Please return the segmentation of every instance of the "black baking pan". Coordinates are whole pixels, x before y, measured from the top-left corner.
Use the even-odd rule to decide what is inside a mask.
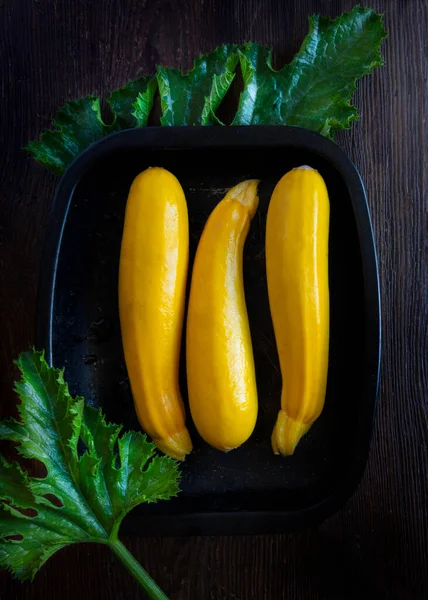
[[[118,312],[118,265],[126,199],[133,178],[148,166],[161,166],[173,172],[182,184],[188,203],[190,227],[190,268],[201,231],[210,213],[228,189],[246,178],[260,178],[260,207],[253,221],[245,247],[244,270],[245,291],[253,343],[259,396],[259,416],[253,436],[241,448],[225,454],[207,446],[187,418],[195,449],[182,466],[182,492],[175,500],[137,507],[123,523],[123,532],[168,535],[288,531],[318,523],[338,509],[351,495],[361,478],[368,455],[378,388],[380,345],[380,318],[378,272],[370,218],[363,184],[354,166],[338,146],[316,133],[292,127],[148,127],[115,133],[91,146],[68,168],[57,189],[48,230],[40,279],[38,313],[38,347],[46,349],[49,362],[63,367],[72,393],[83,395],[90,404],[102,407],[110,421],[139,430],[123,357]],[[280,402],[281,379],[268,302],[264,251],[266,212],[274,185],[289,169],[304,164],[317,168],[325,179],[331,203],[329,270],[331,317],[331,335],[327,392],[324,413],[300,442],[293,457],[273,456],[270,439]],[[181,360],[181,388],[186,401],[185,367]]]

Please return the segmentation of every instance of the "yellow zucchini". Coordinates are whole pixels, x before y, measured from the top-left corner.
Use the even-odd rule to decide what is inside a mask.
[[[243,287],[243,248],[250,226],[250,222],[256,211],[258,203],[257,189],[258,181],[250,179],[231,189],[211,214],[206,224],[198,246],[193,269],[187,321],[187,377],[190,407],[193,420],[197,429],[206,442],[219,450],[228,451],[239,446],[246,441],[253,431],[257,416],[257,395],[252,347]]]
[[[327,190],[323,179],[317,171],[307,166],[302,166],[287,173],[276,185],[269,204],[266,232],[266,259],[269,299],[282,375],[282,387],[281,406],[272,437],[272,444],[275,454],[291,455],[299,441],[322,412],[324,404],[328,369],[329,329],[328,246],[330,208]]]
[[[161,168],[149,168],[137,176],[132,184],[127,201],[119,270],[119,310],[124,354],[136,410],[141,426],[152,438],[159,449],[174,458],[182,460],[193,449],[190,437],[185,425],[185,413],[179,387],[178,374],[188,260],[188,217],[186,200],[181,186],[175,176]]]

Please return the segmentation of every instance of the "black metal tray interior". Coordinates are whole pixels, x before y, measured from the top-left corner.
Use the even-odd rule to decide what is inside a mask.
[[[207,446],[197,434],[188,413],[188,423],[195,449],[182,466],[182,494],[174,500],[137,508],[125,522],[125,530],[162,534],[289,530],[324,519],[345,501],[359,482],[367,458],[377,390],[379,355],[379,304],[376,259],[364,190],[355,168],[337,146],[316,134],[295,128],[224,128],[147,128],[118,133],[91,147],[70,167],[60,183],[54,204],[45,251],[39,291],[38,340],[55,366],[64,366],[72,394],[82,394],[90,404],[102,406],[109,420],[139,430],[123,358],[117,300],[118,264],[126,198],[133,178],[148,166],[164,166],[178,177],[187,198],[190,224],[190,273],[195,250],[206,219],[228,188],[247,178],[260,178],[260,204],[245,245],[244,264],[245,290],[255,358],[259,398],[259,416],[253,436],[240,449],[224,454]],[[280,403],[281,379],[268,302],[264,249],[266,213],[271,192],[278,179],[291,168],[305,163],[319,170],[326,182],[331,203],[329,270],[331,302],[331,336],[327,395],[324,412],[289,459],[272,455],[270,437]],[[185,367],[181,360],[181,387],[186,402]]]

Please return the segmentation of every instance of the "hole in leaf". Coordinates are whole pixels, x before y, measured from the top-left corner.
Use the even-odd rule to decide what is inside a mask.
[[[89,452],[88,448],[84,442],[83,441],[81,437],[79,437],[77,445],[77,451],[79,458],[82,457],[85,452]]]
[[[25,508],[16,507],[14,506],[15,509],[23,515],[29,517],[34,518],[38,516],[38,513],[36,509],[32,508]]]
[[[121,466],[121,461],[120,457],[119,448],[118,439],[116,439],[113,449],[113,453],[115,458],[114,467],[118,470],[120,470]]]
[[[240,63],[238,62],[236,69],[234,78],[231,85],[216,112],[216,116],[226,125],[230,125],[237,111],[240,95],[244,88],[244,83]]]
[[[0,499],[0,506],[1,504],[5,505],[10,506],[15,510],[21,514],[25,516],[30,517],[32,518],[37,517],[38,513],[36,509],[32,508],[24,508],[17,506],[10,501],[5,499]]]
[[[41,461],[34,459],[30,459],[23,457],[19,454],[19,448],[20,444],[16,442],[11,442],[2,440],[0,444],[0,451],[9,463],[17,462],[21,467],[30,477],[43,478],[47,477],[47,470],[45,466]]]
[[[112,124],[114,120],[114,116],[112,111],[110,107],[107,103],[105,99],[101,99],[100,103],[100,107],[101,117],[104,124],[108,126]]]
[[[4,538],[3,539],[7,541],[13,541],[20,542],[24,540],[24,536],[20,534],[15,534],[17,535],[10,535],[4,536]]]
[[[289,51],[287,49],[283,49],[280,52],[276,47],[272,49],[271,56],[271,66],[274,71],[278,71],[282,69],[289,62],[289,58],[291,60]]]
[[[46,466],[42,462],[35,459],[25,459],[20,457],[18,461],[23,469],[27,472],[30,477],[36,477],[34,478],[44,479],[47,475],[47,470]]]
[[[153,103],[150,113],[149,113],[147,125],[152,126],[160,126],[160,119],[162,115],[161,107],[160,96],[158,88],[157,88],[154,96]]]
[[[14,444],[5,440],[0,440],[0,452],[5,458],[8,462],[12,462],[16,460],[17,460],[18,454],[16,448],[17,444]]]
[[[52,494],[48,493],[50,494],[45,494],[44,497],[45,498],[53,505],[58,508],[62,508],[64,505],[60,499],[56,496],[53,494]]]

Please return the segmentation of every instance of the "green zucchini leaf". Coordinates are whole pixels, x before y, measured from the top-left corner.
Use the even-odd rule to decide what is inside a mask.
[[[244,89],[241,94],[237,112],[233,122],[234,125],[289,125],[303,127],[330,137],[335,130],[349,128],[352,121],[358,118],[357,108],[349,104],[356,87],[355,80],[367,74],[374,68],[383,64],[379,48],[386,34],[382,24],[382,17],[371,10],[356,6],[349,13],[345,13],[333,20],[317,15],[309,18],[309,32],[300,49],[291,62],[279,71],[273,70],[271,63],[271,50],[253,43],[246,44],[240,51],[240,61],[244,82]]]
[[[157,74],[162,110],[161,124],[178,126],[189,125],[212,125],[220,122],[216,116],[215,112],[226,94],[235,76],[235,70],[239,59],[237,45],[224,45],[211,52],[196,59],[193,69],[186,74],[177,69],[158,66]]]
[[[48,366],[42,353],[33,350],[21,355],[17,362],[23,378],[15,387],[21,401],[19,407],[20,420],[0,421],[0,440],[10,440],[18,443],[18,451],[22,457],[40,460],[46,468],[47,474],[44,478],[29,477],[17,463],[8,463],[0,453],[0,567],[8,569],[21,579],[32,579],[37,571],[52,554],[66,545],[79,542],[95,542],[108,543],[117,539],[117,531],[124,516],[140,503],[167,499],[177,494],[179,476],[177,463],[168,457],[156,455],[154,445],[148,441],[145,435],[131,431],[121,435],[121,426],[107,423],[101,412],[85,404],[82,398],[71,396],[61,371]],[[50,495],[55,496],[59,502],[53,503]]]
[[[243,76],[244,86],[232,125],[293,125],[313,130],[332,138],[335,130],[349,128],[358,117],[357,108],[350,103],[356,86],[356,80],[383,64],[379,48],[386,34],[382,24],[382,16],[369,9],[357,6],[333,20],[317,15],[309,18],[309,31],[300,50],[289,64],[276,72],[272,67],[270,49],[251,42],[242,46],[224,45],[197,59],[192,70],[184,75],[180,70],[159,66],[155,77],[143,77],[112,93],[107,101],[113,111],[113,121],[110,125],[103,122],[100,112],[100,99],[92,96],[73,102],[69,102],[54,116],[53,129],[43,132],[39,141],[29,142],[27,149],[35,159],[57,174],[62,174],[68,165],[91,144],[112,132],[131,127],[145,126],[152,107],[156,87],[159,86],[162,113],[161,125],[208,125],[221,124],[215,113],[230,87],[239,61]]]
[[[111,93],[107,101],[111,108],[116,120],[114,124],[115,129],[122,129],[145,126],[152,107],[154,95],[156,91],[157,85],[155,77],[141,77],[140,79],[130,82],[122,88]]]
[[[107,101],[111,108],[113,115],[113,121],[110,125],[103,122],[101,115],[99,97],[89,96],[77,101],[68,102],[57,112],[53,121],[53,129],[49,129],[42,133],[39,140],[29,142],[26,148],[35,159],[53,172],[61,175],[73,160],[91,144],[113,132],[128,128],[146,125],[156,89],[156,79],[152,77],[143,77],[135,81],[130,82],[122,88],[111,93]]]

